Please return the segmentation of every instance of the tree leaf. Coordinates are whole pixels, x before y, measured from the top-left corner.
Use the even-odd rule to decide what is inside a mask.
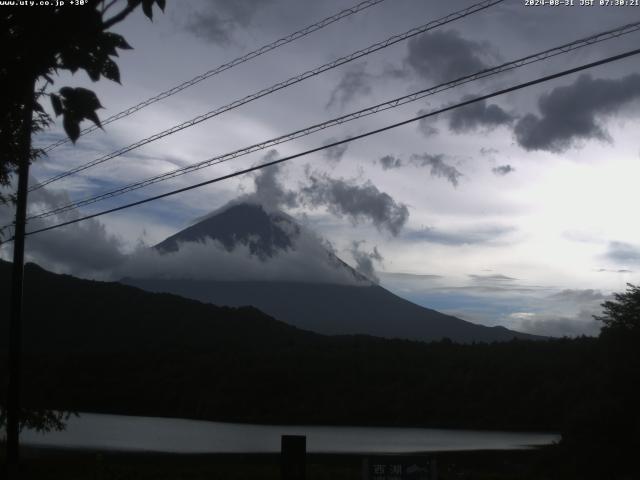
[[[80,67],[79,52],[75,49],[69,49],[60,53],[60,63],[58,67],[69,70],[74,74]]]
[[[106,58],[103,63],[101,72],[104,77],[110,80],[120,83],[120,73],[117,64],[110,59]]]
[[[105,32],[104,35],[116,48],[127,50],[134,48],[127,42],[123,36],[110,32]]]
[[[102,54],[105,54],[109,56],[118,56],[118,53],[114,41],[105,34],[102,34],[97,42],[97,46],[100,50]]]
[[[95,109],[103,108],[94,92],[88,89],[80,87],[75,88],[65,87],[59,91],[65,97],[67,109],[69,109],[78,112],[82,117],[84,112],[97,110]]]
[[[35,101],[33,103],[33,110],[37,112],[44,113],[45,113],[44,109],[43,108],[39,102]]]
[[[69,113],[65,113],[63,120],[63,126],[68,136],[74,144],[79,137],[80,133],[79,120]]]
[[[160,9],[164,12],[166,4],[166,0],[156,0],[156,2]]]
[[[99,119],[96,113],[97,109],[103,108],[94,92],[90,90],[80,87],[76,88],[64,87],[59,91],[64,98],[63,106],[64,122],[64,127],[70,138],[75,141],[71,134],[75,134],[76,126],[79,133],[79,123],[84,119],[89,119],[100,127],[102,127]]]
[[[84,117],[90,120],[99,127],[102,128],[102,126],[98,116],[97,115],[95,111],[89,111]]]
[[[59,91],[59,92],[63,97],[68,98],[74,95],[74,89],[70,87],[62,87]]]
[[[142,0],[142,8],[145,15],[151,20],[153,19],[153,12],[152,8],[154,3],[155,3],[155,0]]]
[[[101,71],[98,65],[96,64],[87,64],[84,68],[86,72],[92,81],[97,81],[100,79],[100,75]]]

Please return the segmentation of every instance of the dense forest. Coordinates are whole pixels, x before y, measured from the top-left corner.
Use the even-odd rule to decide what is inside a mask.
[[[25,401],[35,407],[265,423],[350,424],[432,426],[466,428],[558,430],[582,398],[592,394],[593,379],[583,370],[598,357],[592,340],[546,342],[539,345],[518,341],[505,344],[461,346],[445,342],[423,345],[400,341],[384,341],[363,337],[333,339],[323,342],[291,339],[280,344],[216,345],[209,351],[159,352],[104,354],[68,354],[30,355],[27,360],[25,374]]]
[[[425,343],[360,336],[328,337],[292,328],[251,308],[222,308],[164,294],[153,294],[119,284],[88,281],[52,274],[32,265],[27,267],[25,337],[26,346],[24,400],[27,407],[264,423],[391,425],[562,431],[564,447],[582,458],[585,452],[597,453],[580,462],[614,462],[623,469],[637,444],[639,418],[637,410],[640,365],[638,323],[621,327],[610,318],[601,337],[459,345],[447,340]],[[6,289],[2,289],[0,301],[6,306]],[[6,263],[1,274],[6,278]]]

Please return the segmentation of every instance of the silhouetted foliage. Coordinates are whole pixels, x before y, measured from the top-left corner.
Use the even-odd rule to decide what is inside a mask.
[[[603,323],[598,345],[598,365],[591,391],[576,407],[563,432],[563,445],[579,466],[584,478],[638,478],[640,471],[635,457],[640,448],[640,415],[638,409],[640,402],[640,287],[628,284],[627,292],[614,294],[614,300],[603,303],[603,315],[594,317]]]
[[[20,160],[20,151],[24,141],[26,128],[32,133],[37,133],[50,125],[51,119],[40,103],[43,97],[49,96],[56,116],[62,116],[64,129],[71,140],[76,141],[80,133],[80,124],[85,119],[100,125],[96,111],[102,106],[93,91],[83,88],[62,87],[57,94],[46,91],[54,82],[54,76],[61,70],[67,70],[73,73],[83,69],[93,82],[103,77],[120,83],[119,69],[113,58],[118,56],[118,49],[131,49],[123,36],[108,31],[111,27],[120,22],[140,6],[147,17],[152,18],[154,3],[164,10],[166,0],[129,0],[121,2],[106,0],[86,0],[85,5],[51,7],[37,6],[33,8],[25,8],[5,6],[0,11],[0,82],[4,89],[0,98],[0,186],[7,185]],[[31,96],[34,96],[34,118],[29,125],[25,125],[24,110]],[[32,150],[30,161],[41,155],[42,151]],[[31,91],[34,79],[38,82],[36,91]],[[120,8],[113,16],[108,10]],[[7,197],[0,195],[0,201],[7,202]]]
[[[20,425],[21,430],[25,428],[41,432],[47,432],[55,430],[60,430],[64,429],[65,424],[64,422],[73,414],[69,412],[55,411],[48,409],[31,409],[24,411],[22,416],[23,420]],[[6,412],[0,405],[0,426],[4,426],[6,423]]]
[[[177,417],[260,423],[382,425],[562,431],[562,443],[548,457],[548,470],[558,472],[554,478],[638,478],[634,460],[638,445],[638,395],[640,344],[630,328],[605,328],[601,337],[457,345],[449,340],[428,343],[361,336],[323,336],[291,327],[252,308],[223,308],[167,294],[151,293],[117,283],[95,282],[50,273],[30,264],[26,268],[25,375],[25,403],[31,408]],[[603,305],[606,317],[613,319],[614,312],[634,312],[637,304],[636,286]],[[1,262],[0,276],[8,277],[9,264]],[[0,290],[0,304],[6,300],[6,290]],[[632,325],[626,317],[614,325]]]
[[[640,332],[640,286],[636,286],[631,284],[627,284],[627,292],[614,294],[615,301],[607,301],[602,304],[604,311],[602,316],[595,316],[595,318],[603,323],[602,334],[606,336],[613,332],[625,335],[633,335]]]
[[[591,376],[597,365],[596,339],[541,341],[518,341],[490,344],[459,345],[447,340],[430,344],[362,336],[328,337],[296,329],[251,308],[223,308],[167,294],[154,294],[120,284],[89,281],[52,274],[29,264],[26,277],[25,348],[28,354],[24,400],[32,407],[258,422],[401,425],[418,425],[468,428],[559,429],[568,413],[589,392]]]
[[[166,0],[128,0],[124,2],[105,0],[86,0],[83,5],[39,6],[24,8],[20,5],[0,8],[0,84],[3,90],[0,96],[0,187],[9,185],[21,162],[34,160],[43,154],[41,150],[30,148],[28,160],[24,158],[28,138],[51,125],[51,119],[40,102],[43,97],[49,96],[55,116],[62,116],[64,130],[74,143],[80,136],[80,123],[86,119],[100,125],[96,110],[102,107],[94,92],[84,88],[61,87],[58,94],[46,92],[54,82],[53,76],[63,69],[74,73],[83,69],[94,82],[103,77],[120,83],[119,69],[112,57],[118,57],[118,49],[131,49],[123,36],[108,31],[141,5],[146,17],[152,18],[154,3],[164,10]],[[41,411],[24,412],[22,423],[45,430],[62,426],[63,418],[60,413]],[[5,195],[0,191],[0,204],[15,199],[13,195]],[[111,8],[120,8],[113,16],[108,12]],[[0,424],[5,419],[1,413]]]

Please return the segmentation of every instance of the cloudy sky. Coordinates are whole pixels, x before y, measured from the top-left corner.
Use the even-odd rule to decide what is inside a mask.
[[[239,196],[262,189],[264,201],[283,210],[328,240],[344,260],[363,269],[374,267],[382,285],[415,302],[482,324],[504,326],[537,333],[576,335],[598,331],[591,317],[610,294],[640,280],[640,224],[636,219],[637,187],[640,177],[640,57],[631,58],[523,90],[295,160],[257,175],[246,175],[126,211],[31,237],[27,245],[30,258],[58,271],[98,277],[141,245],[152,245]],[[527,7],[522,0],[507,1],[291,86],[33,193],[31,212],[77,200],[288,133],[304,127],[640,19],[640,7]],[[188,0],[168,3],[165,15],[157,14],[152,24],[139,12],[116,27],[135,49],[120,55],[122,86],[104,80],[93,85],[85,75],[61,76],[55,84],[94,88],[105,108],[99,112],[102,119],[243,54],[352,5],[348,0]],[[70,144],[58,148],[32,167],[33,180],[42,180],[350,53],[473,4],[468,1],[388,0],[210,79]],[[628,50],[639,44],[640,33],[634,33],[467,85],[237,159],[84,208],[81,213],[91,213],[346,138],[482,94]],[[64,136],[59,123],[35,141],[44,146]]]

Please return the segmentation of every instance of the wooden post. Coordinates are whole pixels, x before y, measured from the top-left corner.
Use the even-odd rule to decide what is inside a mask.
[[[368,457],[364,457],[362,461],[362,480],[370,480],[369,477],[369,461]]]
[[[306,436],[290,435],[283,435],[281,438],[281,468],[282,480],[305,480],[306,476]]]
[[[28,187],[29,164],[31,152],[31,142],[32,120],[35,85],[35,77],[25,86],[22,134],[21,156],[18,160],[18,182],[16,208],[10,308],[8,369],[7,414],[7,423],[6,458],[9,479],[17,479],[20,459],[19,444],[19,430],[22,346],[22,319],[25,229]]]

